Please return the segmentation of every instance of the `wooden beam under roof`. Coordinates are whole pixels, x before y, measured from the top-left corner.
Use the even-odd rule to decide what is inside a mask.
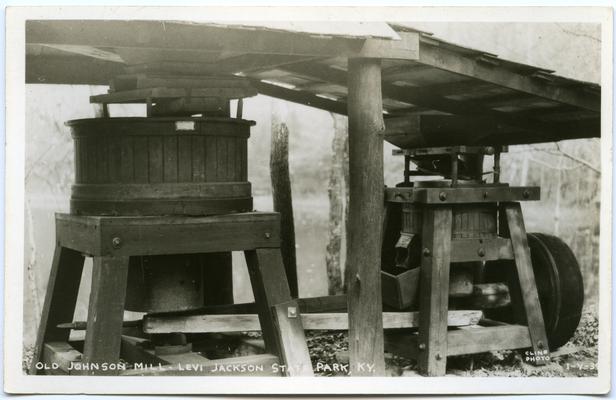
[[[421,87],[404,87],[383,83],[382,90],[384,98],[390,98],[422,107],[457,115],[489,116],[503,124],[529,131],[542,132],[557,136],[562,128],[554,124],[549,124],[529,118],[520,118],[514,113],[495,110],[470,100],[454,100],[431,93],[428,89]],[[322,64],[312,63],[303,63],[280,67],[281,69],[305,76],[336,84],[345,84],[347,72],[334,69]],[[592,129],[591,136],[599,136],[600,130]],[[566,125],[564,129],[570,129]]]
[[[347,115],[347,105],[345,101],[341,101],[333,100],[322,97],[303,91],[286,88],[281,86],[255,79],[250,79],[251,83],[257,90],[260,94],[281,99],[303,105],[343,115]]]
[[[390,84],[383,83],[382,88],[384,97],[389,98],[423,107],[455,114],[474,113],[486,112],[482,109],[478,110],[473,110],[471,105],[458,101],[447,99],[433,94],[425,90],[421,87],[402,87]],[[346,85],[347,73],[337,69],[331,68],[326,65],[314,63],[303,63],[301,64],[282,66],[281,69],[301,75],[340,85]]]
[[[468,134],[474,134],[478,139],[482,139],[489,145],[498,140],[508,144],[523,143],[538,143],[559,140],[596,137],[600,137],[600,124],[598,119],[588,119],[571,123],[567,121],[550,124],[551,129],[546,131],[536,127],[532,129],[518,129],[489,116],[468,116],[413,114],[405,115],[385,116],[386,129],[385,140],[400,147],[418,146],[422,141],[422,135],[433,135],[437,137],[448,138]],[[256,80],[251,80],[252,84],[261,94],[335,113],[342,115],[347,115],[347,105],[345,100],[332,100],[317,96],[303,91],[290,89]],[[510,138],[505,136],[511,134]]]
[[[579,121],[569,121],[561,123],[553,123],[555,129],[550,131],[535,129],[520,129],[503,123],[497,119],[487,116],[427,115],[408,115],[385,119],[386,129],[384,136],[385,140],[401,148],[409,148],[443,146],[460,145],[510,145],[549,142],[577,138],[587,138],[598,136],[600,131],[600,124],[598,119]]]

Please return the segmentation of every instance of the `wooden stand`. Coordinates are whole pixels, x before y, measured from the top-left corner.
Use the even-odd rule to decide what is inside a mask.
[[[291,298],[280,253],[279,215],[275,213],[245,213],[203,217],[118,217],[80,216],[65,214],[56,214],[56,247],[30,374],[42,373],[41,363],[48,367],[53,361],[61,365],[68,360],[89,368],[71,372],[92,375],[135,375],[135,370],[122,371],[117,368],[121,349],[130,344],[122,336],[126,284],[130,257],[149,255],[207,253],[238,251],[245,252],[259,320],[268,355],[252,361],[271,364],[274,356],[275,362],[287,365],[286,375],[312,375],[312,369],[296,300]],[[93,257],[93,272],[85,339],[82,355],[68,343],[70,330],[57,325],[72,322],[85,256]],[[181,371],[181,362],[195,364],[195,356],[202,367],[192,374],[209,375],[215,363],[195,353],[186,353],[186,359],[174,358]],[[186,374],[166,365],[162,374]],[[216,364],[233,363],[232,359],[216,360]],[[243,359],[237,363],[247,363],[251,361]],[[148,352],[141,349],[141,353],[147,356]],[[150,361],[157,358],[150,354]]]
[[[540,366],[549,355],[544,322],[538,296],[520,204],[519,200],[535,200],[539,198],[538,187],[520,187],[512,188],[502,185],[486,185],[475,187],[422,188],[398,188],[385,190],[388,204],[409,202],[423,207],[422,238],[422,259],[420,269],[419,329],[417,334],[394,334],[386,336],[386,349],[418,360],[419,373],[430,376],[445,376],[447,356],[499,350],[531,347],[533,361]],[[523,307],[517,320],[526,321],[526,325],[507,325],[490,321],[475,329],[448,330],[448,313],[450,266],[455,267],[455,263],[497,260],[515,260]],[[498,235],[492,239],[452,238],[452,214],[456,207],[479,203],[498,203],[500,220]]]

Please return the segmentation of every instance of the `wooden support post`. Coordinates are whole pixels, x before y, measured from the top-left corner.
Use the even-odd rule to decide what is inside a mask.
[[[83,361],[91,369],[83,371],[85,375],[118,375],[118,369],[109,367],[111,365],[119,362],[123,318],[129,262],[129,256],[111,256],[109,257],[94,257],[92,276],[92,285],[89,302],[88,315]],[[107,370],[102,370],[105,364],[109,366]]]
[[[432,206],[425,209],[423,216],[422,247],[422,257],[420,283],[420,315],[418,345],[418,365],[420,373],[429,376],[444,376],[446,371],[447,349],[447,326],[449,291],[449,282],[451,239],[452,211],[450,207]]]
[[[292,198],[291,186],[289,174],[288,155],[289,132],[287,125],[276,120],[276,116],[273,116],[271,138],[270,170],[272,187],[273,205],[274,211],[280,212],[280,220],[281,250],[287,278],[292,297],[297,299],[298,295],[298,288],[294,224]]]
[[[382,113],[381,72],[381,63],[379,59],[352,58],[348,60],[348,99],[350,190],[346,283],[347,287],[349,318],[349,354],[351,374],[356,376],[367,375],[383,376],[385,372],[380,272],[381,256],[381,244],[384,195],[383,162],[383,133],[385,129]],[[366,364],[372,368],[365,368]]]
[[[288,301],[291,296],[287,285],[275,285],[274,282],[268,282],[268,278],[263,274],[264,270],[267,274],[271,269],[261,267],[264,265],[274,265],[277,272],[270,272],[274,275],[278,272],[284,272],[282,265],[282,260],[279,249],[275,249],[270,251],[264,249],[245,251],[246,261],[256,305],[264,341],[268,352],[275,355],[280,356],[278,351],[279,347],[278,339],[274,331],[274,321],[271,312],[271,307],[276,304]],[[278,281],[279,276],[274,281]]]
[[[548,354],[543,354],[549,350],[542,312],[531,262],[530,250],[525,229],[520,203],[507,203],[503,207],[506,215],[509,234],[511,239],[520,289],[520,294],[522,299],[532,345],[532,349],[534,353],[536,365],[545,365],[544,357]]]
[[[37,339],[35,345],[33,358],[29,373],[36,374],[43,372],[36,369],[37,362],[42,360],[43,347],[45,342],[64,342],[68,341],[70,330],[58,328],[59,323],[72,322],[84,263],[84,256],[78,252],[61,246],[57,244],[55,250],[43,308],[38,330]]]
[[[308,353],[303,330],[299,316],[299,307],[296,301],[293,302],[295,316],[293,321],[281,320],[277,306],[284,304],[288,305],[292,299],[285,275],[280,249],[259,249],[246,251],[245,254],[263,337],[267,352],[277,356],[289,366],[310,365],[310,359],[305,357]],[[312,370],[303,369],[300,374],[307,375],[312,375]],[[303,348],[290,348],[299,346]],[[288,346],[291,342],[294,346]]]
[[[286,367],[285,376],[313,376],[312,365],[307,345],[298,305],[296,299],[286,303],[278,304],[274,306],[272,310],[276,326],[276,331],[279,338],[281,358]]]

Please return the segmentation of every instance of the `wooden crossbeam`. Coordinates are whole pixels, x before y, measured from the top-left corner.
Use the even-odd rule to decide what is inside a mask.
[[[424,88],[432,93],[433,93],[445,96],[460,95],[466,95],[476,93],[483,91],[490,91],[490,89],[499,89],[499,86],[489,83],[479,81],[475,79],[469,79],[455,82],[438,83],[422,86]],[[418,64],[423,66],[426,68],[430,68],[428,65]]]
[[[346,295],[337,295],[333,296],[322,296],[296,299],[301,313],[316,313],[339,312],[346,312],[347,306],[347,302]],[[171,315],[176,316],[205,315],[238,314],[254,314],[258,310],[254,301],[249,303],[227,304],[207,306],[183,312],[164,313],[150,314],[150,316],[163,317]],[[69,324],[60,324],[64,327],[74,329],[83,329],[85,326],[83,322],[74,322]],[[124,321],[130,325],[136,322],[141,324],[141,320],[137,321]]]
[[[512,187],[496,187],[474,188],[463,187],[451,188],[407,188],[401,187],[385,189],[386,201],[403,203],[410,202],[435,205],[440,204],[485,203],[520,201],[535,201],[540,199],[540,188],[536,186]]]
[[[281,99],[303,105],[343,115],[347,115],[347,104],[343,101],[333,100],[322,97],[303,91],[290,89],[280,86],[272,84],[256,79],[251,79],[252,84],[260,94]]]
[[[261,329],[257,314],[221,314],[216,315],[168,316],[146,316],[144,320],[144,331],[149,334],[174,332],[191,333],[260,331]],[[313,313],[300,315],[304,329],[309,330],[348,330],[348,313]],[[383,312],[383,325],[384,329],[418,328],[419,320],[419,312]],[[448,312],[448,326],[461,326],[477,324],[484,314],[479,310],[456,310]]]
[[[56,214],[56,225],[59,239],[64,247],[77,249],[91,255],[148,255],[203,252],[235,251],[259,248],[276,248],[279,244],[279,216],[274,213],[238,213],[234,214],[201,217],[141,216],[119,218],[100,216],[77,216],[70,214]],[[122,244],[119,248],[113,247],[112,241],[113,237],[120,237]],[[168,237],[174,237],[175,241],[168,241]]]

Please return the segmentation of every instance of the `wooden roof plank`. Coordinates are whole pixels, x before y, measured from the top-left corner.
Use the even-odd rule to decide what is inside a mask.
[[[420,43],[419,58],[418,62],[468,77],[491,83],[514,90],[549,99],[560,103],[572,105],[594,111],[600,112],[600,95],[559,85],[552,85],[546,82],[532,77],[519,74],[506,69],[488,65],[472,58],[447,49],[425,43]]]
[[[275,54],[305,56],[338,56],[407,59],[416,59],[418,55],[419,41],[418,36],[408,36],[400,40],[375,39],[354,39],[342,37],[316,37],[300,33],[259,30],[253,31],[204,25],[176,24],[165,21],[71,20],[33,20],[26,23],[26,42],[33,44],[82,46],[120,48],[141,48],[175,50],[191,50],[197,52],[220,52],[224,50],[249,54]]]

